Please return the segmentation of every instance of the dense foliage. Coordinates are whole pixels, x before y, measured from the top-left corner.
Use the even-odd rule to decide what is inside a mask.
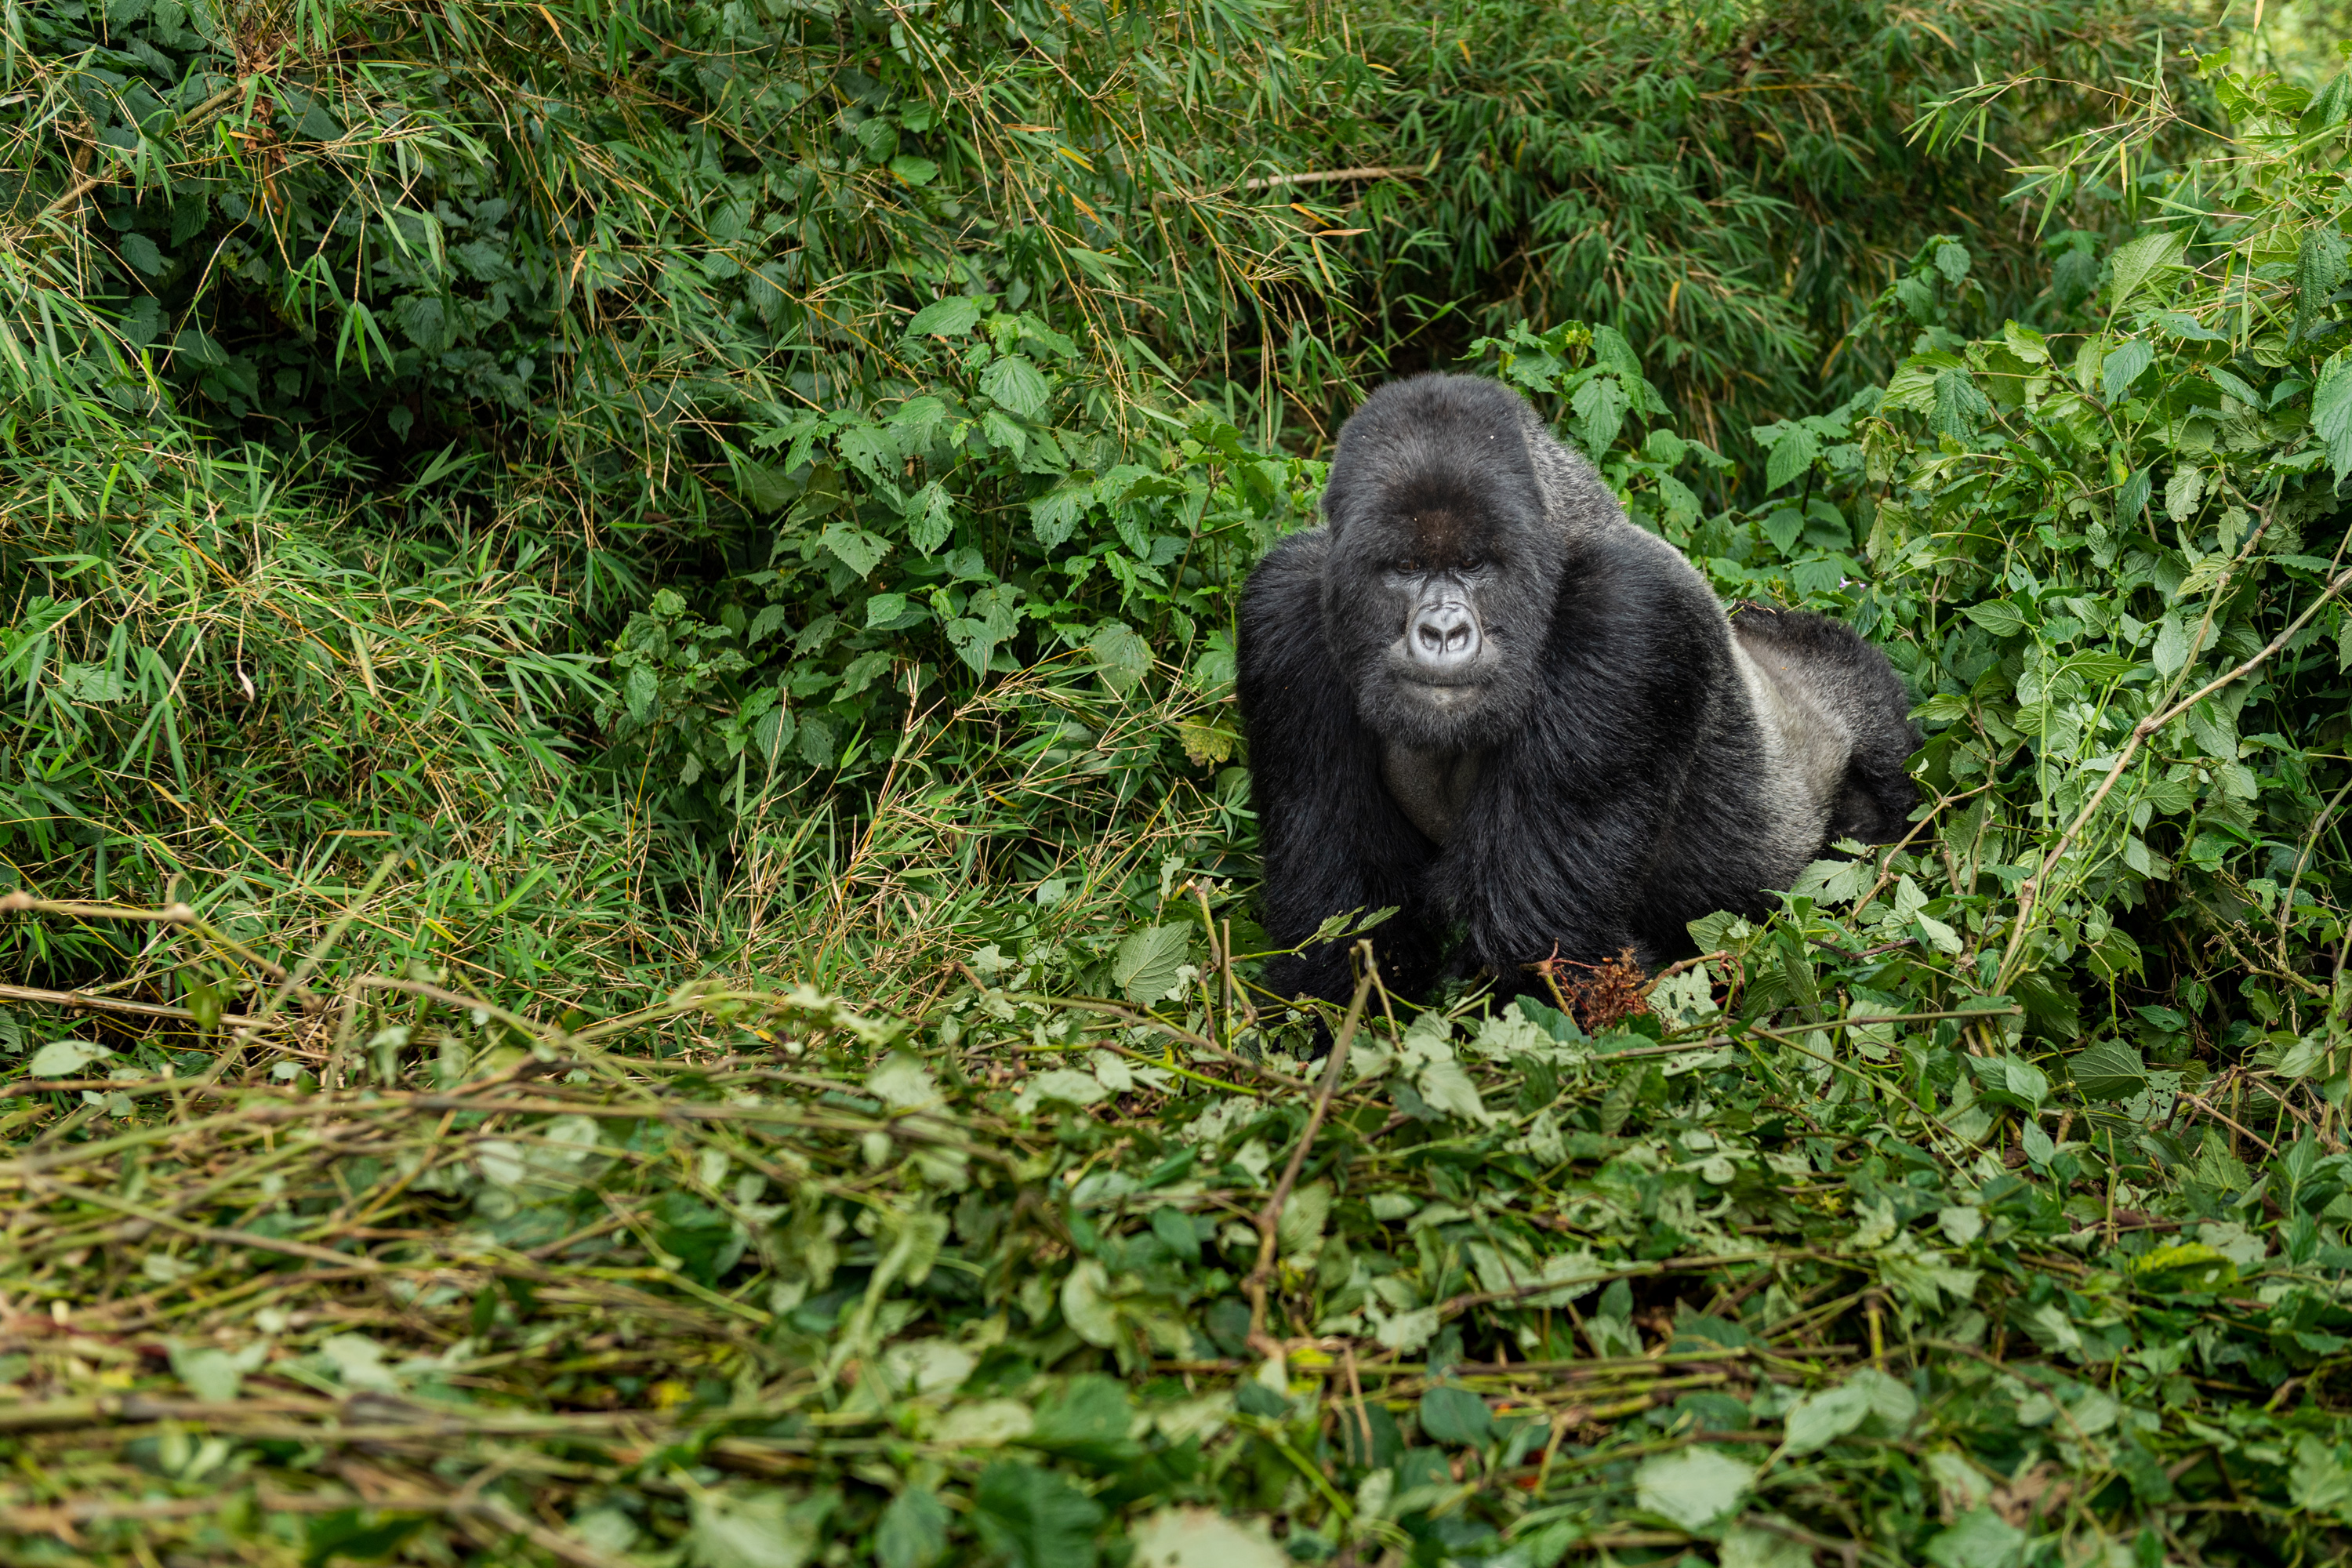
[[[761,5],[192,6],[163,0],[22,10],[5,63],[16,244],[7,252],[12,524],[0,537],[9,689],[7,873],[46,890],[189,891],[287,910],[364,879],[371,834],[411,848],[422,880],[464,867],[464,903],[539,920],[593,905],[584,939],[615,965],[741,951],[761,866],[837,878],[909,755],[935,769],[926,811],[989,822],[1035,763],[1083,731],[1199,854],[1233,841],[1230,603],[1242,567],[1312,505],[1311,458],[1364,384],[1395,367],[1444,362],[1522,317],[1606,321],[1722,464],[1684,463],[1677,484],[1712,506],[1759,489],[1747,428],[1866,385],[1901,342],[1843,332],[1901,257],[1958,220],[2002,308],[2029,317],[2081,294],[2091,232],[2060,229],[2056,292],[2038,238],[1995,216],[2001,166],[1975,142],[1927,152],[1900,139],[1922,102],[2016,62],[2098,80],[2142,58],[2171,19],[2110,5],[1487,7],[1439,17],[1379,5],[1299,15],[1280,6],[876,9]],[[938,852],[994,884],[1042,885],[1120,826],[1068,797]],[[2039,84],[1994,103],[1978,142],[2030,146],[2105,105]],[[510,976],[540,968],[532,944],[479,931]],[[635,928],[643,901],[696,921],[692,939]],[[85,938],[58,978],[89,978],[115,963]],[[990,727],[953,720],[974,700],[1003,710]]]
[[[0,1529],[10,1561],[1081,1563],[1715,1562],[1998,1564],[2326,1561],[2352,1546],[2346,970],[2352,436],[2352,75],[2311,90],[2100,8],[1801,6],[1423,13],[520,5],[212,10],[131,1],[10,14],[11,217],[0,846],[10,1059],[0,1264]],[[1581,986],[1495,1018],[1468,993],[1422,1014],[1369,986],[1322,1068],[1294,1017],[1254,996],[1250,822],[1230,691],[1232,595],[1256,551],[1312,513],[1320,440],[1364,379],[1456,355],[1515,382],[1722,591],[1832,611],[1890,649],[1922,700],[1924,805],[1902,846],[1813,868],[1771,920],[1701,921],[1704,960],[1640,985]]]

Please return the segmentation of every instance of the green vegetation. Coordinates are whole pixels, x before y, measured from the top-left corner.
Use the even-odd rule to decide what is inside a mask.
[[[2352,1543],[2347,1023],[2352,543],[2335,489],[2352,470],[2352,75],[2305,86],[2182,52],[2231,36],[2105,5],[1192,8],[116,4],[6,12],[0,671],[0,1044],[12,1066],[0,1266],[0,1556],[28,1563],[1075,1563],[1244,1568],[1285,1562],[2068,1564],[2333,1560]],[[1295,1020],[1254,995],[1253,831],[1231,698],[1233,595],[1259,550],[1311,515],[1324,443],[1365,384],[1460,362],[1511,378],[1724,590],[1835,612],[1888,647],[1922,699],[1927,806],[1904,846],[1814,869],[1764,925],[1718,918],[1639,1014],[1360,996],[1322,1066]]]

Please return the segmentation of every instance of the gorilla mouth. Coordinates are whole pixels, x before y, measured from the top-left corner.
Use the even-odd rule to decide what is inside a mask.
[[[1411,680],[1406,683],[1414,695],[1441,710],[1449,710],[1472,704],[1484,691],[1484,683],[1473,681],[1441,683],[1423,680]]]

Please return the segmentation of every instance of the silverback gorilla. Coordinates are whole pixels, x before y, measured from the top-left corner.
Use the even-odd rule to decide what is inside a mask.
[[[1903,832],[1916,795],[1905,765],[1916,744],[1906,689],[1886,658],[1845,626],[1810,614],[1750,607],[1729,618],[1701,575],[1674,547],[1629,521],[1591,466],[1562,447],[1517,393],[1483,377],[1428,374],[1381,387],[1342,427],[1323,500],[1325,525],[1285,539],[1255,571],[1244,595],[1238,672],[1265,866],[1263,916],[1275,944],[1297,945],[1334,913],[1399,906],[1373,936],[1389,984],[1414,994],[1441,973],[1451,931],[1456,970],[1486,969],[1506,995],[1528,984],[1524,966],[1551,955],[1592,963],[1630,947],[1646,965],[1690,946],[1685,922],[1720,908],[1756,912],[1837,837],[1885,843]],[[1283,996],[1343,997],[1352,989],[1344,942],[1276,961],[1265,984]]]

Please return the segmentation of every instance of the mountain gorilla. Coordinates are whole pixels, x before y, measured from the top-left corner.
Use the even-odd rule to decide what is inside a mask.
[[[1323,500],[1325,526],[1286,538],[1255,568],[1243,599],[1238,676],[1265,872],[1264,923],[1276,944],[1301,943],[1329,916],[1358,909],[1401,908],[1373,936],[1388,983],[1415,994],[1439,974],[1448,929],[1461,933],[1456,969],[1486,968],[1507,995],[1528,984],[1523,967],[1554,954],[1589,964],[1631,948],[1646,965],[1690,948],[1686,921],[1722,908],[1756,914],[1835,837],[1885,843],[1903,833],[1916,794],[1905,766],[1916,743],[1906,689],[1886,658],[1847,627],[1811,614],[1747,607],[1733,620],[1676,549],[1630,522],[1590,464],[1562,447],[1519,395],[1486,378],[1427,374],[1380,388],[1342,427]],[[1346,943],[1331,942],[1276,963],[1265,981],[1280,995],[1343,998],[1351,989]]]

